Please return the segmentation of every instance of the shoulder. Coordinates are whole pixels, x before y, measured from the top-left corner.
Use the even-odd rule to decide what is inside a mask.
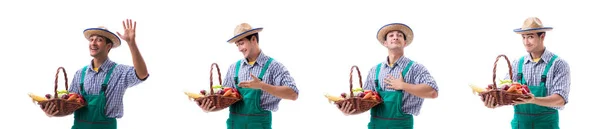
[[[113,72],[121,72],[125,71],[134,70],[134,66],[125,64],[121,64],[115,63],[110,67],[109,66],[109,71],[113,66],[114,68]]]
[[[553,63],[553,64],[556,69],[569,70],[570,68],[570,67],[567,61],[559,56],[558,56]]]
[[[425,65],[416,61],[412,60],[410,61],[412,61],[412,65],[410,67],[409,71],[419,71],[419,73],[422,71],[427,71],[427,69]]]
[[[369,74],[373,73],[374,75],[374,72],[384,64],[384,62],[380,62],[376,64],[371,67],[369,71]]]
[[[278,71],[284,70],[288,70],[287,69],[283,63],[273,58],[271,58],[271,61],[269,65],[269,69],[274,69]]]

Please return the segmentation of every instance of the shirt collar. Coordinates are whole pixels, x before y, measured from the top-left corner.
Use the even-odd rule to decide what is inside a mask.
[[[394,67],[400,64],[407,64],[410,60],[404,56],[402,56],[397,60],[395,60],[397,61],[393,63],[391,67]],[[389,59],[389,55],[384,62],[386,67],[390,67],[389,64],[390,64]]]
[[[267,61],[268,61],[269,57],[265,55],[262,51],[261,49],[260,52],[255,62],[254,61],[254,65],[257,65],[262,67]],[[243,60],[244,64],[249,65],[248,61],[249,60],[245,59]]]
[[[546,49],[545,47],[544,50],[540,60],[538,61],[541,61],[546,62],[550,60],[554,54]],[[533,60],[530,54],[526,55],[528,56],[525,56],[526,63],[533,62]]]
[[[106,61],[103,62],[98,70],[98,72],[100,72],[104,70],[108,70],[114,63],[113,61],[108,58],[107,57]],[[93,59],[90,64],[88,66],[88,70],[94,71],[93,68],[94,68],[93,65]]]

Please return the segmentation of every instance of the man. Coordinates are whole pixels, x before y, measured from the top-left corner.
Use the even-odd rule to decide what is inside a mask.
[[[385,61],[370,69],[367,80],[364,84],[364,90],[368,90],[377,91],[384,101],[371,109],[371,118],[367,128],[372,129],[385,129],[390,128],[413,129],[413,115],[416,116],[420,113],[424,98],[437,98],[438,94],[438,87],[434,79],[427,70],[424,65],[413,61],[404,55],[404,48],[411,44],[413,37],[413,32],[411,28],[404,24],[400,23],[394,23],[383,26],[377,33],[377,38],[381,44],[388,49],[388,55]],[[351,104],[345,103],[339,107],[346,115],[354,112],[354,110],[350,110]]]
[[[525,128],[530,129],[559,129],[559,119],[558,110],[562,110],[568,101],[568,97],[570,90],[570,68],[567,62],[545,48],[544,42],[546,31],[552,30],[552,27],[544,27],[540,19],[536,17],[531,17],[526,19],[522,27],[513,31],[522,36],[523,43],[528,54],[512,62],[513,81],[528,85],[531,92],[530,99],[521,99],[514,102],[514,117],[511,123],[513,129]],[[486,101],[485,105],[490,108],[497,108],[497,104],[492,101]],[[489,100],[494,98],[486,98]]]
[[[136,22],[129,20],[123,21],[124,33],[122,36],[118,31],[119,38],[113,33],[103,27],[95,28],[91,28],[84,30],[84,36],[89,42],[89,46],[90,54],[93,58],[89,65],[77,71],[72,80],[70,87],[69,92],[81,94],[85,99],[88,105],[78,110],[74,114],[74,124],[71,129],[117,129],[117,118],[123,117],[123,97],[126,89],[137,85],[146,80],[149,75],[144,61],[138,49],[135,38]],[[109,51],[122,45],[119,37],[125,40],[129,46],[133,59],[133,66],[118,64],[112,61],[108,57]],[[48,116],[52,116],[58,112],[54,112],[55,105],[50,104],[46,106],[45,111]]]
[[[294,100],[298,99],[298,90],[293,78],[290,73],[283,64],[266,55],[259,47],[259,38],[258,33],[264,28],[252,28],[248,23],[242,23],[235,28],[234,33],[234,37],[228,40],[229,43],[235,43],[239,51],[244,55],[244,59],[238,61],[230,66],[223,83],[224,87],[230,87],[237,88],[242,97],[242,101],[237,102],[229,107],[229,117],[226,122],[228,129],[271,129],[271,112],[277,111],[279,103],[281,99]],[[212,102],[206,98],[206,101],[200,102],[202,109],[206,112],[213,111],[214,107],[208,107]]]

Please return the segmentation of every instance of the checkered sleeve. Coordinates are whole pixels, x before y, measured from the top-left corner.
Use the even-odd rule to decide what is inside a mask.
[[[570,74],[570,67],[568,63],[566,61],[562,60],[557,60],[554,65],[555,69],[554,67],[553,79],[548,81],[551,81],[551,85],[549,85],[549,90],[550,94],[557,94],[564,98],[565,104],[568,102],[571,81]]]
[[[274,71],[274,81],[273,81],[275,86],[285,86],[289,87],[295,91],[297,95],[298,93],[299,95],[299,91],[296,85],[294,78],[293,78],[288,70],[283,64],[279,63],[273,63],[275,67],[273,68],[277,69]]]
[[[430,73],[424,65],[420,64],[416,64],[413,68],[410,69],[416,70],[416,76],[414,76],[415,84],[425,84],[433,88],[436,92],[440,90],[439,89],[435,80],[431,75]]]
[[[223,84],[222,86],[225,87],[234,87],[235,82],[234,82],[235,66],[238,63],[235,63],[231,65],[230,66],[227,71],[224,79]]]
[[[149,75],[145,78],[139,78],[137,75],[134,67],[129,65],[124,65],[120,64],[122,65],[118,65],[113,72],[118,73],[122,73],[124,83],[127,88],[135,86],[146,80],[149,76]]]
[[[79,85],[81,77],[80,78],[81,74],[81,70],[77,70],[79,71],[76,71],[71,80],[71,84],[69,86],[68,92],[73,93],[82,94],[78,91],[80,91],[80,87]]]
[[[376,80],[375,76],[377,67],[377,65],[373,67],[372,67],[369,71],[367,75],[366,79],[363,83],[363,89],[366,90],[370,90],[375,91],[376,89],[376,85],[375,80]]]

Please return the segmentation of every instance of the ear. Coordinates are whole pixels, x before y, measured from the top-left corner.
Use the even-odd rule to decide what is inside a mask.
[[[545,39],[545,33],[544,33],[540,35],[540,37],[542,40]]]
[[[252,42],[254,44],[258,44],[258,42],[256,36],[252,36],[250,40],[250,42]]]

